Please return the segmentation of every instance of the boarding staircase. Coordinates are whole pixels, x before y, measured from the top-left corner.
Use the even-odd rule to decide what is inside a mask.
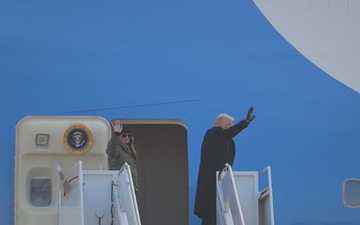
[[[217,179],[216,183],[217,189],[216,197],[217,207],[217,225],[274,225],[273,195],[272,192],[271,168],[267,167],[260,172],[256,171],[239,171],[233,172],[230,165],[227,163],[222,171],[217,172]],[[267,177],[262,176],[267,173]],[[260,183],[259,181],[265,181]],[[264,188],[260,190],[260,187]],[[260,184],[265,186],[263,187]]]
[[[136,198],[132,181],[130,167],[126,162],[120,171],[96,170],[83,170],[81,161],[75,164],[68,174],[65,176],[58,162],[54,159],[54,163],[59,175],[61,181],[59,190],[58,225],[87,225],[96,224],[127,225],[141,225]]]

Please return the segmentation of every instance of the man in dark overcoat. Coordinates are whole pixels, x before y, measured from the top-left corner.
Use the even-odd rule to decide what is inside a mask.
[[[256,117],[253,114],[253,107],[251,107],[248,112],[246,119],[242,120],[236,124],[232,125],[234,118],[226,114],[221,114],[215,119],[214,126],[206,132],[202,143],[201,152],[201,159],[199,169],[196,194],[195,203],[194,214],[202,219],[202,225],[216,225],[216,171],[221,171],[227,163],[232,166],[235,158],[235,143],[232,139],[250,124],[249,123]]]

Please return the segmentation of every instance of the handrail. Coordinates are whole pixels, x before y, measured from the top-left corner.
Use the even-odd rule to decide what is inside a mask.
[[[259,177],[266,172],[268,172],[268,185],[265,189],[260,192],[259,196],[259,200],[263,200],[264,198],[269,197],[270,199],[271,205],[270,209],[271,219],[271,225],[274,225],[274,212],[273,205],[272,186],[271,169],[271,168],[272,167],[268,166],[263,169],[263,170],[259,172]]]
[[[224,166],[224,168],[220,171],[219,172],[218,177],[218,181],[221,181],[222,177],[221,179],[221,174],[224,170],[224,172],[228,172],[230,168],[231,171],[231,167],[227,162]]]
[[[262,193],[266,191],[266,189],[269,189],[269,187],[272,187],[271,174],[271,170],[270,166],[265,167],[262,171],[259,172],[259,177],[266,172],[268,172],[268,187],[267,187],[262,191],[260,192]],[[272,188],[271,189],[272,191]],[[260,195],[261,197],[261,194]]]
[[[217,197],[220,205],[218,206],[217,207],[217,211],[222,214],[223,220],[224,218],[225,225],[231,225],[235,224],[240,225],[245,225],[243,213],[241,208],[240,199],[239,199],[237,191],[236,192],[235,182],[232,170],[230,165],[226,163],[224,167],[221,171],[218,172],[217,183],[217,188],[221,187],[221,192],[223,191],[220,183],[222,182],[223,178],[227,177],[227,174],[223,174],[223,172],[229,173],[229,176],[231,185],[230,185],[234,191],[233,194],[235,195],[231,197],[227,196],[224,200],[225,195],[224,197],[217,189]],[[236,217],[239,221],[233,221]],[[230,207],[232,205],[234,208]],[[238,216],[236,216],[237,214],[238,212]],[[235,210],[238,209],[239,211]]]
[[[64,173],[58,161],[57,160],[53,160],[53,162],[55,166],[55,167],[58,172],[62,186],[64,190],[64,193],[71,193],[69,192],[73,189],[72,188],[69,182],[66,178]]]

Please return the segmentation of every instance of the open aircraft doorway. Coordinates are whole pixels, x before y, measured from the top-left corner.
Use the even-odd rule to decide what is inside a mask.
[[[113,205],[117,209],[128,208],[112,200],[113,192],[119,186],[116,177],[117,171],[109,171],[106,152],[107,143],[111,135],[111,129],[109,121],[101,117],[93,116],[29,116],[20,120],[16,127],[15,184],[15,225],[65,224],[73,218],[81,224],[99,224],[100,219],[103,225],[122,213],[111,214]],[[137,160],[137,167],[139,175],[140,187],[136,197],[141,224],[156,225],[172,224],[179,225],[189,224],[188,151],[186,126],[180,120],[126,120],[120,120],[131,127],[138,155]],[[116,200],[123,201],[116,195]]]
[[[138,154],[137,165],[139,176],[140,189],[137,195],[139,211],[142,224],[159,225],[171,224],[176,225],[180,225],[189,224],[189,204],[188,159],[187,130],[184,123],[178,120],[159,119],[153,120],[128,120],[120,118],[115,118],[121,120],[123,124],[126,124],[130,126],[134,136],[136,149]]]

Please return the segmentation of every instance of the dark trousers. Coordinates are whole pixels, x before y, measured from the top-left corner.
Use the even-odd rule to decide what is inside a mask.
[[[216,225],[216,213],[214,212],[215,213],[210,213],[205,215],[202,220],[202,225]]]

